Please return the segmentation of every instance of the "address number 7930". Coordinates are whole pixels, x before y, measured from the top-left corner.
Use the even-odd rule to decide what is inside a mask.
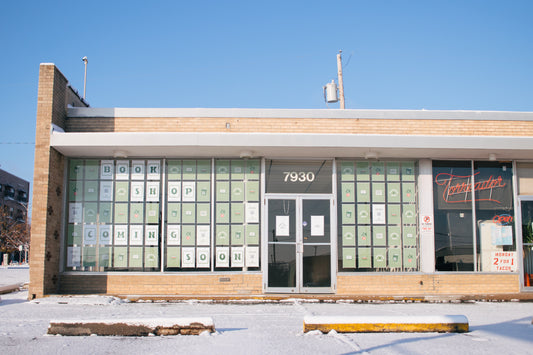
[[[283,172],[284,176],[284,182],[294,182],[292,183],[301,182],[313,182],[315,179],[315,174],[312,172],[300,172],[293,171],[289,172]]]

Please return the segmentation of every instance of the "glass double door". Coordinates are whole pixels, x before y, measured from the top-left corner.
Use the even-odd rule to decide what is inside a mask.
[[[323,197],[289,196],[285,198],[275,197],[267,199],[268,222],[267,226],[268,234],[267,258],[268,264],[265,275],[267,292],[298,293],[328,293],[334,291],[334,266],[332,252],[333,228],[332,224],[333,202],[330,196]]]
[[[523,286],[529,288],[533,288],[533,197],[526,199],[524,198],[520,200],[521,209],[522,233],[523,260],[522,264],[523,272]]]

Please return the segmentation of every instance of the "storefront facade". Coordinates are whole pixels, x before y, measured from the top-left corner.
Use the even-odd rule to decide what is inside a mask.
[[[532,259],[531,220],[533,213],[533,113],[445,111],[204,109],[102,109],[86,107],[53,64],[42,64],[40,73],[32,241],[31,298],[53,293],[88,293],[180,297],[287,297],[293,295],[386,298],[504,295],[527,295],[531,290]]]

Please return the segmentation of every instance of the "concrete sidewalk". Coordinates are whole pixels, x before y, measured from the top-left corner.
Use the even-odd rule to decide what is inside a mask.
[[[201,300],[192,300],[177,302],[139,300],[134,302],[106,296],[48,297],[28,302],[26,291],[18,291],[2,296],[2,321],[0,325],[0,347],[18,353],[92,354],[105,352],[117,354],[145,353],[172,354],[180,353],[195,354],[215,353],[220,354],[344,354],[348,353],[373,354],[424,354],[430,352],[436,354],[456,353],[461,354],[533,354],[533,304],[526,302],[459,302],[436,303],[414,302],[407,303],[337,301],[321,302],[299,299],[254,304],[218,303]],[[444,315],[463,314],[468,318],[470,326],[468,333],[339,333],[333,331],[327,334],[317,331],[304,332],[303,323],[306,316],[371,316],[431,316],[437,314]],[[193,318],[208,317],[213,319],[216,331],[198,336],[150,336],[138,337],[104,336],[51,336],[46,334],[50,322],[56,318],[72,322],[94,320],[98,321],[128,319],[142,321],[157,318],[169,319],[181,317]]]

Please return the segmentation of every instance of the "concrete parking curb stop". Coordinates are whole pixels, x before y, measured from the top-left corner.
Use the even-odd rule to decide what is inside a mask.
[[[212,318],[208,317],[200,317],[198,318],[187,318],[128,320],[92,320],[88,321],[76,320],[51,320],[47,334],[52,335],[81,336],[97,335],[104,336],[138,336],[161,335],[198,335],[206,331],[210,333],[216,332]]]
[[[17,291],[21,288],[21,285],[19,284],[11,284],[13,285],[8,285],[0,286],[0,294],[5,294]]]
[[[318,330],[324,333],[334,330],[340,333],[367,332],[454,332],[461,333],[469,331],[468,319],[462,315],[443,315],[441,316],[338,316],[334,317],[328,316],[308,316],[304,318],[304,332]]]

